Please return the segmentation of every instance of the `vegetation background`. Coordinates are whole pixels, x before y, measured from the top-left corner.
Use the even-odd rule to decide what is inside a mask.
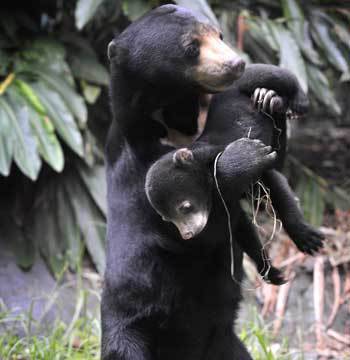
[[[108,42],[131,22],[150,9],[167,2],[154,0],[80,0],[74,1],[52,0],[39,0],[34,3],[17,0],[3,0],[0,5],[0,234],[10,244],[19,267],[28,271],[38,258],[42,257],[53,276],[59,280],[65,272],[79,272],[84,256],[88,257],[97,271],[102,275],[105,265],[104,243],[106,211],[106,189],[104,173],[103,150],[107,130],[111,119],[108,97],[109,78],[106,51]],[[327,225],[335,227],[349,223],[350,189],[349,131],[350,127],[350,5],[347,1],[259,0],[176,0],[177,4],[200,11],[222,28],[226,41],[236,48],[248,62],[259,62],[279,64],[295,73],[311,100],[311,109],[309,118],[292,125],[299,139],[305,139],[289,159],[287,171],[300,199],[307,219],[316,226]],[[38,355],[16,358],[62,358]],[[4,340],[2,348],[11,347],[12,341]],[[348,266],[350,256],[340,263]],[[58,335],[67,330],[56,329]]]

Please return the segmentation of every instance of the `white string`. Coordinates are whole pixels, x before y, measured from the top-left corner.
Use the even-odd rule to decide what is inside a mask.
[[[231,277],[233,281],[241,285],[239,281],[237,281],[234,275],[235,267],[234,259],[233,238],[231,222],[231,215],[221,191],[218,181],[217,176],[217,164],[219,159],[223,152],[221,150],[216,156],[214,162],[214,170],[213,174],[216,188],[218,192],[221,201],[224,207],[226,213],[227,219],[227,224],[229,233],[230,247],[231,269]],[[267,280],[267,277],[271,268],[270,258],[266,256],[265,248],[272,240],[276,231],[276,219],[277,219],[274,208],[271,204],[274,219],[273,230],[269,240],[263,245],[261,250],[262,256],[264,263],[264,268],[260,274],[265,281]],[[280,148],[279,138],[283,130],[277,127],[275,120],[271,115],[263,111],[260,111],[265,115],[271,119],[273,123],[273,127],[278,131],[278,141],[277,150],[281,149]],[[260,181],[258,181],[259,186],[265,191],[265,196],[268,195],[268,191]],[[248,131],[247,138],[250,138],[252,128],[250,127]],[[254,207],[253,203],[254,201],[252,196],[252,208],[254,214]],[[260,227],[255,220],[254,222],[254,226]],[[259,207],[259,203],[255,212],[258,212],[260,205]],[[252,291],[257,290],[254,288],[247,289]],[[266,271],[264,272],[266,264],[268,265]],[[253,196],[253,186],[252,184],[252,194]],[[253,213],[254,221],[256,218]],[[260,192],[260,187],[259,188],[259,194]]]
[[[227,222],[229,234],[230,246],[231,267],[231,276],[234,281],[237,282],[234,275],[234,270],[235,266],[234,261],[233,244],[233,240],[231,222],[231,216],[228,208],[221,191],[219,185],[217,177],[217,163],[219,159],[223,152],[219,152],[216,157],[214,163],[214,179],[217,191],[224,207],[226,214],[227,218]]]

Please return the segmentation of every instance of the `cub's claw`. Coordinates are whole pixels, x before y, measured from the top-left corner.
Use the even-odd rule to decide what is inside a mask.
[[[293,241],[299,250],[310,255],[313,255],[323,248],[323,245],[325,238],[324,234],[310,225],[308,224],[303,224],[303,226],[298,228],[294,229],[290,235]]]
[[[283,99],[279,96],[277,94],[274,90],[270,90],[265,88],[256,88],[252,96],[253,106],[259,111],[267,113],[271,115],[278,113],[282,113],[285,111],[284,106]]]
[[[267,283],[268,283],[279,286],[287,282],[282,271],[277,268],[273,266],[271,266],[268,272],[263,276],[263,280]]]
[[[270,112],[270,114],[273,110],[272,106],[271,106],[273,103],[271,101],[273,97],[277,95],[275,91],[271,90],[268,90],[263,100],[262,109],[265,112]]]

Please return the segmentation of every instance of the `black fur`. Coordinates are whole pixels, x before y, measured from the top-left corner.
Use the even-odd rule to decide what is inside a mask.
[[[277,170],[272,170],[263,174],[262,179],[265,184],[271,191],[271,197],[272,203],[282,221],[284,227],[300,251],[312,254],[323,246],[324,235],[306,222],[296,200],[296,196],[290,188],[286,179],[278,170],[282,168],[286,151],[286,122],[285,109],[279,113],[273,114],[273,119],[258,111],[253,107],[251,97],[255,89],[263,87],[276,91],[283,99],[284,104],[294,112],[298,114],[304,114],[308,107],[308,100],[298,83],[297,79],[288,71],[272,65],[257,64],[247,67],[243,76],[228,90],[213,97],[209,110],[206,127],[198,143],[223,145],[240,138],[249,136],[254,139],[259,139],[276,150],[278,154]],[[237,237],[243,241],[244,237]]]
[[[173,226],[164,222],[153,210],[147,200],[144,189],[145,175],[150,165],[171,149],[160,144],[159,138],[164,136],[164,129],[151,118],[151,113],[188,93],[192,96],[201,90],[191,77],[193,66],[185,56],[181,38],[195,29],[200,20],[188,11],[172,5],[167,5],[154,10],[128,27],[109,47],[108,52],[111,62],[111,100],[114,119],[108,136],[106,152],[108,201],[107,236],[107,262],[101,308],[102,326],[102,346],[101,355],[103,360],[178,360],[209,359],[214,360],[251,359],[232,330],[232,321],[235,317],[240,297],[240,287],[231,281],[229,269],[229,253],[227,242],[218,235],[218,243],[204,240],[194,244],[184,243]],[[224,216],[218,217],[212,227],[216,234],[222,234],[225,228]],[[242,253],[238,249],[235,253],[237,264],[241,264]],[[237,266],[236,279],[241,279],[241,266]],[[213,213],[219,214],[223,211],[219,209]]]

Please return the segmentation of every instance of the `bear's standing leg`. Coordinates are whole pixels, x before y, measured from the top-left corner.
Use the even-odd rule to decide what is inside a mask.
[[[233,347],[234,355],[232,359],[233,360],[253,360],[246,348],[234,332],[233,337]]]
[[[146,321],[141,319],[133,321],[130,317],[121,316],[113,305],[113,297],[104,295],[102,298],[101,311],[102,334],[101,355],[101,360],[153,360],[156,358],[151,354],[149,337],[152,331],[147,328]]]

